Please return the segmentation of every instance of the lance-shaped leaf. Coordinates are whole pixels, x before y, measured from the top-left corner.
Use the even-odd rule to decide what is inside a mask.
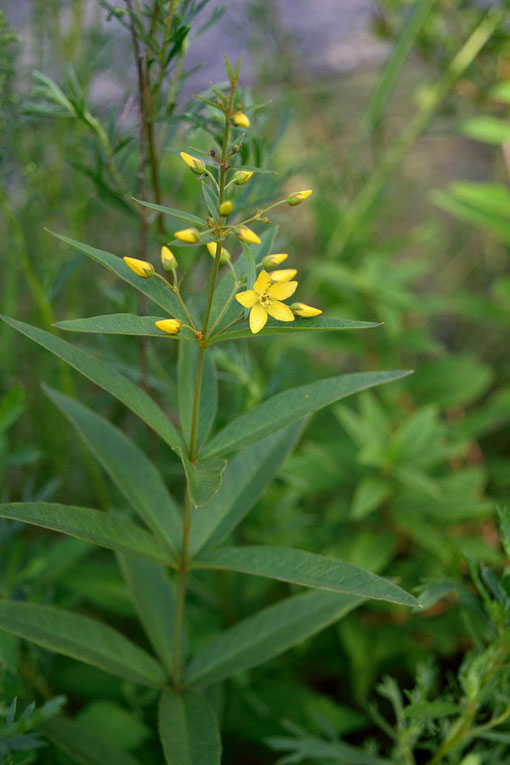
[[[140,765],[140,761],[124,750],[120,749],[102,735],[74,721],[61,717],[57,717],[44,723],[41,728],[42,734],[58,748],[82,765],[136,765]]]
[[[162,666],[149,654],[111,627],[91,618],[50,606],[14,601],[0,601],[0,628],[39,645],[45,649],[65,655],[136,683],[158,687],[166,683],[166,674]]]
[[[264,328],[256,335],[252,334],[246,322],[220,333],[216,333],[211,337],[210,344],[223,341],[251,337],[250,338],[273,335],[284,335],[307,332],[367,329],[381,326],[377,323],[328,318],[320,316],[306,319],[297,317],[291,322],[279,322],[270,318]]]
[[[170,674],[173,668],[173,654],[174,616],[175,598],[174,591],[167,572],[163,567],[138,559],[121,555],[117,555],[118,564],[128,585],[132,600],[145,632],[155,652]]]
[[[186,212],[153,203],[148,202],[136,199],[136,201],[143,206],[158,212],[164,213],[172,217],[189,222],[202,227],[203,228],[207,228],[207,222],[199,217]]]
[[[220,765],[221,759],[221,743],[217,719],[211,706],[197,693],[189,690],[179,695],[169,688],[163,691],[160,699],[158,721],[159,734],[167,765]]]
[[[250,443],[258,440],[330,404],[362,390],[399,379],[408,375],[411,372],[399,370],[395,371],[356,373],[328,378],[287,390],[276,395],[233,420],[205,446],[203,453],[204,458],[228,453]]]
[[[230,460],[223,475],[221,488],[206,507],[196,509],[192,516],[189,551],[192,557],[205,546],[210,547],[220,544],[241,521],[261,496],[266,486],[270,483],[293,448],[303,428],[302,423],[296,423],[243,450]]]
[[[119,313],[120,314],[103,315],[86,318],[67,320],[55,323],[55,327],[62,330],[85,333],[104,334],[115,334],[133,336],[144,336],[159,337],[163,339],[173,339],[194,341],[194,334],[184,326],[177,335],[171,335],[160,330],[155,325],[156,321],[163,320],[167,317],[155,316],[142,316]]]
[[[111,253],[96,248],[63,235],[48,231],[58,239],[83,252],[91,258],[102,265],[143,294],[174,317],[187,324],[187,319],[178,299],[171,290],[159,278],[141,278],[134,273],[121,258]]]
[[[154,465],[135,444],[116,427],[81,403],[65,395],[44,386],[46,393],[67,418],[128,501],[151,530],[174,550],[179,548],[181,537],[181,518],[178,509],[167,490],[159,472]]]
[[[225,459],[214,457],[210,459],[201,460],[195,463],[191,462],[184,451],[180,450],[180,455],[186,476],[190,496],[194,506],[198,507],[206,505],[216,493],[221,486],[222,474],[227,464]]]
[[[363,602],[361,598],[350,595],[320,591],[314,591],[291,596],[239,622],[224,632],[197,655],[190,664],[186,674],[186,683],[192,685],[206,685],[218,682],[234,674],[267,662],[302,641],[337,621]]]
[[[147,531],[131,522],[94,509],[44,502],[21,502],[0,504],[0,517],[23,522],[66,534],[100,546],[163,565],[171,565],[175,559],[163,545]]]
[[[2,316],[4,321],[28,337],[49,350],[123,403],[136,414],[164,440],[173,448],[180,447],[184,445],[181,437],[156,402],[134,383],[105,362],[99,360],[89,353],[58,337],[53,334],[27,324],[23,322]]]
[[[178,404],[182,430],[188,446],[190,442],[193,414],[195,382],[197,369],[198,349],[197,344],[181,344],[179,348],[178,367]],[[204,361],[196,444],[198,448],[206,439],[212,427],[216,415],[218,395],[217,388],[216,370],[209,354],[205,354]]]
[[[246,546],[223,548],[203,553],[198,560],[194,560],[194,566],[233,571],[285,581],[304,586],[333,591],[409,606],[418,606],[416,599],[392,582],[354,565],[303,550],[274,546]]]

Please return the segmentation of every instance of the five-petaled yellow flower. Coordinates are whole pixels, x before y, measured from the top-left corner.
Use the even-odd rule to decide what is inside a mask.
[[[290,308],[281,301],[287,299],[296,291],[297,281],[277,282],[272,282],[268,273],[262,269],[252,289],[237,294],[236,299],[243,306],[251,309],[249,321],[252,333],[258,333],[266,324],[268,315],[280,321],[294,321],[294,315]]]

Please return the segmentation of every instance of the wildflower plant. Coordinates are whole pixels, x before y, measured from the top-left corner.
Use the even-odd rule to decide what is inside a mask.
[[[107,362],[56,335],[4,316],[6,322],[59,357],[121,402],[142,420],[181,460],[185,482],[182,503],[170,493],[155,462],[149,459],[132,439],[79,401],[45,386],[45,392],[72,425],[141,521],[140,525],[110,502],[104,510],[45,502],[6,503],[0,506],[0,516],[58,531],[114,551],[152,651],[143,649],[117,630],[93,618],[46,605],[0,600],[0,629],[159,692],[159,734],[167,763],[219,764],[221,748],[215,686],[236,673],[259,665],[340,619],[369,598],[412,607],[418,602],[392,581],[342,561],[298,549],[263,545],[239,546],[224,543],[260,497],[297,442],[309,417],[316,411],[361,390],[405,377],[406,371],[379,371],[340,375],[281,391],[216,429],[217,381],[210,346],[265,335],[371,328],[377,324],[323,317],[320,309],[301,303],[286,303],[298,290],[297,270],[281,267],[288,253],[270,253],[269,238],[256,233],[271,211],[282,205],[294,207],[308,200],[311,190],[293,192],[241,219],[236,210],[237,187],[255,181],[260,169],[236,164],[246,130],[253,129],[237,94],[239,63],[234,70],[227,60],[228,89],[213,88],[213,97],[201,97],[222,122],[221,140],[202,158],[183,150],[181,158],[202,189],[208,212],[202,217],[146,201],[139,204],[185,223],[160,250],[160,266],[135,258],[117,256],[56,233],[57,238],[83,252],[136,289],[157,307],[157,315],[114,314],[58,322],[57,327],[64,331],[158,338],[163,353],[167,342],[180,344],[177,374],[179,424],[174,424],[153,396]],[[187,619],[190,581],[214,571],[233,572],[272,579],[306,588],[226,628],[209,643],[196,649]],[[186,247],[200,247],[210,271],[201,302],[190,302],[183,289]]]

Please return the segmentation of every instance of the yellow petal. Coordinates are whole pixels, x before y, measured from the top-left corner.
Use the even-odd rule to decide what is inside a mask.
[[[259,332],[265,325],[268,317],[267,312],[261,304],[257,302],[251,309],[249,319],[251,332],[254,334]]]
[[[294,321],[294,314],[288,306],[281,302],[276,301],[267,307],[267,311],[270,316],[277,320],[282,321]]]
[[[289,281],[295,277],[297,273],[297,269],[281,269],[272,272],[271,277],[272,281],[278,282],[282,282]]]
[[[247,308],[251,308],[257,302],[258,298],[257,294],[252,290],[248,290],[243,292],[239,293],[235,296],[237,301],[242,305]]]
[[[258,276],[253,286],[253,288],[258,294],[262,294],[267,288],[271,283],[271,279],[268,273],[263,269]]]
[[[322,314],[322,310],[302,303],[294,303],[291,307],[292,311],[297,315],[305,318],[314,317]]]
[[[293,295],[298,285],[298,281],[289,281],[287,282],[278,282],[274,283],[268,288],[267,293],[269,296],[278,300],[284,300]]]

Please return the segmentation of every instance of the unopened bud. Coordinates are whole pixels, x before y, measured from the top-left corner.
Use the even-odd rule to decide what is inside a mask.
[[[312,190],[303,190],[305,191],[294,192],[288,195],[286,200],[289,205],[294,206],[301,204],[303,202],[313,193]]]
[[[226,250],[222,245],[220,255],[220,264],[225,264],[231,260],[231,256],[228,250]],[[216,257],[217,247],[217,242],[208,242],[206,245],[209,252],[214,259]]]
[[[222,216],[228,216],[231,214],[233,210],[233,206],[231,201],[227,199],[227,201],[222,202],[219,207],[219,214]]]
[[[242,185],[248,182],[253,175],[253,171],[249,171],[237,170],[233,176],[233,180],[234,184],[238,185]]]
[[[273,271],[270,275],[272,281],[280,282],[284,282],[289,281],[293,279],[297,273],[297,269],[284,269],[280,270]]]
[[[138,276],[142,278],[148,278],[152,277],[155,271],[153,266],[149,262],[133,258],[127,257],[123,258],[129,268]]]
[[[199,241],[200,235],[199,231],[194,228],[190,228],[182,230],[175,232],[175,238],[181,241],[188,243],[195,243]]]
[[[202,175],[207,173],[206,165],[201,159],[194,157],[184,152],[181,152],[180,155],[185,163],[195,174]]]
[[[322,310],[307,305],[302,303],[295,303],[290,306],[293,313],[301,317],[306,318],[314,317],[322,314]]]
[[[165,270],[175,270],[178,265],[177,261],[174,255],[171,251],[167,246],[161,246],[161,261],[162,265]]]
[[[238,111],[234,113],[233,119],[234,123],[237,127],[246,128],[250,128],[250,120],[244,112]]]
[[[271,222],[271,220],[267,217],[260,217],[256,219],[258,220],[264,224],[270,224]]]
[[[239,143],[232,145],[230,150],[233,154],[237,153],[241,151],[242,145]]]
[[[265,269],[269,269],[274,268],[282,263],[283,261],[287,259],[288,255],[287,253],[281,253],[279,254],[271,254],[264,257],[262,261],[263,266]]]
[[[166,319],[164,320],[160,320],[155,322],[155,326],[160,330],[165,333],[173,335],[177,334],[181,331],[182,323],[175,319]]]
[[[261,242],[260,238],[250,229],[247,227],[242,225],[235,228],[235,232],[239,239],[249,244],[260,244]]]

